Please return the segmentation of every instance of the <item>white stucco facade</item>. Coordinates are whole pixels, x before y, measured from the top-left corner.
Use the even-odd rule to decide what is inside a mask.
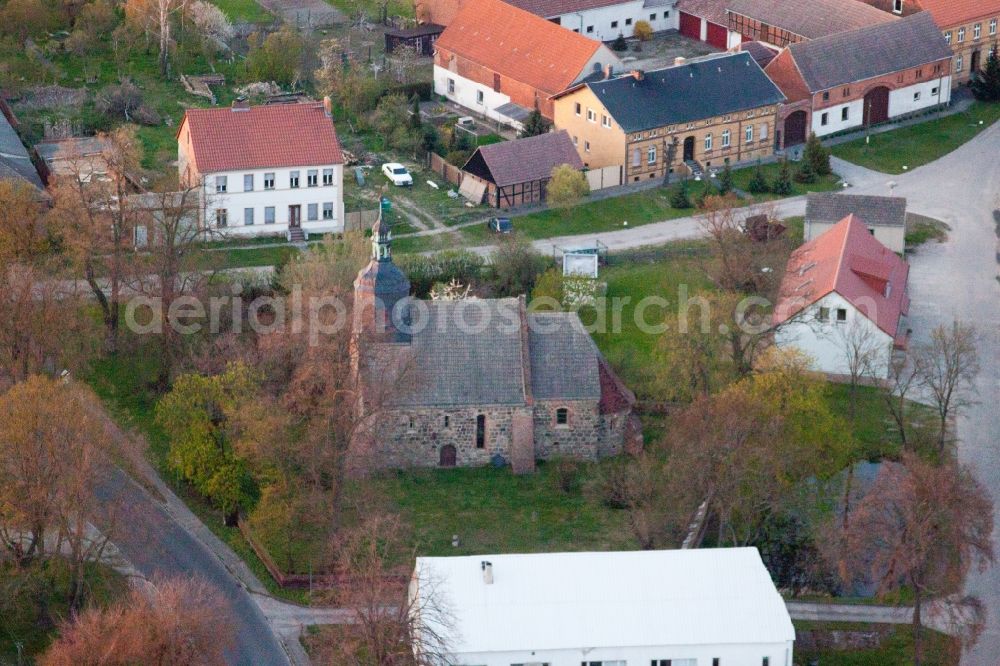
[[[914,113],[943,104],[949,103],[951,98],[951,76],[946,76],[916,83],[913,85],[889,91],[889,119]],[[846,103],[815,110],[812,115],[811,130],[819,136],[824,136],[864,126],[864,99],[856,99]]]
[[[342,232],[344,228],[343,187],[343,167],[338,164],[320,166],[307,166],[294,168],[266,169],[213,173],[202,177],[204,197],[203,225],[233,235],[257,235],[286,234],[292,215],[297,211],[301,228],[308,233]],[[293,188],[293,175],[298,172],[298,186]],[[224,211],[225,227],[221,228],[222,211]],[[310,185],[311,176],[315,176],[315,185]]]
[[[892,251],[902,255],[905,250],[905,226],[877,225],[867,224],[868,229],[877,240]],[[808,242],[818,237],[833,227],[835,223],[820,221],[813,221],[806,219],[804,223],[804,241]]]
[[[613,5],[546,17],[564,27],[592,39],[608,42],[617,38],[620,34],[627,38],[633,36],[635,24],[640,20],[648,22],[654,32],[679,28],[679,16],[675,2],[663,3],[655,3],[651,6],[642,0],[634,0]]]
[[[515,664],[544,664],[548,666],[578,666],[582,663],[591,664],[598,661],[604,666],[645,666],[655,661],[668,660],[672,666],[711,666],[717,657],[724,666],[760,666],[765,663],[764,657],[770,666],[792,666],[793,641],[787,643],[723,645],[625,647],[621,648],[582,648],[570,650],[531,650],[458,654],[452,666],[511,666]]]
[[[815,370],[834,375],[850,375],[851,356],[857,358],[861,354],[847,350],[864,350],[866,356],[871,359],[871,376],[885,379],[888,375],[893,352],[893,337],[885,333],[870,319],[850,302],[834,291],[807,308],[802,314],[779,326],[775,333],[775,345],[781,349],[797,349],[809,357]],[[820,315],[825,308],[825,321]]]
[[[433,69],[434,87],[435,94],[440,95],[459,105],[491,119],[518,127],[520,123],[497,112],[496,109],[511,102],[511,98],[502,92],[495,91],[492,87],[462,76],[445,68],[435,64]]]

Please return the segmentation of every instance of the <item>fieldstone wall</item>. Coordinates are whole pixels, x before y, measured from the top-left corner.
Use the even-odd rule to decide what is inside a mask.
[[[509,464],[516,455],[524,462],[530,448],[531,434],[523,435],[518,451],[514,451],[515,414],[522,413],[521,422],[533,426],[533,459],[547,459],[553,457],[567,457],[582,460],[591,460],[620,453],[628,415],[600,415],[597,401],[581,401],[539,402],[532,408],[521,406],[498,406],[483,408],[428,408],[394,409],[379,417],[372,447],[374,466],[387,468],[436,467],[440,465],[442,447],[454,446],[456,467],[489,465],[493,457],[499,453]],[[485,441],[482,449],[476,446],[476,419],[479,414],[485,415]],[[568,409],[568,424],[556,424],[556,411],[559,407]]]

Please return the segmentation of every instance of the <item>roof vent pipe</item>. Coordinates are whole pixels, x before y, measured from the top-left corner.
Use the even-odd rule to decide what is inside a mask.
[[[482,561],[481,566],[482,574],[484,583],[488,585],[492,585],[494,581],[493,576],[493,566],[491,562],[487,561]]]
[[[244,96],[239,96],[233,100],[232,105],[232,111],[244,111],[249,110],[250,106],[248,99]]]
[[[640,69],[632,69],[629,74],[637,81],[642,81],[644,78],[644,71]]]

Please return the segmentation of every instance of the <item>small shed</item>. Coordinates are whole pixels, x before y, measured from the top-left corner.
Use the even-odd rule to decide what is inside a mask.
[[[414,48],[419,55],[432,56],[434,51],[434,44],[439,36],[444,30],[444,26],[428,23],[409,29],[390,29],[385,32],[385,53],[392,54],[399,46],[408,46]]]
[[[498,208],[507,208],[544,201],[546,196],[546,186],[555,167],[566,163],[579,171],[584,166],[568,134],[564,129],[542,135],[478,147],[463,167],[466,176],[485,184],[485,197],[488,204]]]

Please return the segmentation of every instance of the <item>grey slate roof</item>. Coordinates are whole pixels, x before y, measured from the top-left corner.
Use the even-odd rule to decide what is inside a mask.
[[[740,47],[742,51],[749,53],[754,59],[760,67],[765,68],[779,53],[760,41],[744,42]]]
[[[867,27],[789,46],[790,53],[810,90],[816,92],[877,77],[920,66],[950,57],[952,53],[929,12],[921,12],[891,22]]]
[[[635,132],[670,125],[695,121],[779,103],[786,98],[748,53],[734,53],[692,61],[685,64],[645,73],[641,82],[629,76],[587,84],[625,132]]]
[[[835,224],[852,213],[870,226],[884,226],[901,227],[905,226],[907,200],[906,198],[864,195],[855,195],[832,193],[808,193],[807,198],[806,221]]]
[[[554,167],[567,163],[575,169],[583,169],[583,163],[567,132],[562,130],[531,137],[517,139],[479,147],[476,151],[486,165],[495,183],[500,187],[549,178]],[[467,163],[476,160],[477,156],[473,154]]]
[[[561,312],[528,314],[532,394],[537,399],[600,399],[601,393],[598,360],[599,352],[575,313]]]
[[[893,22],[896,18],[893,14],[879,10],[859,0],[810,0],[803,2],[796,0],[729,0],[727,7],[729,12],[751,17],[808,39],[814,39],[866,26],[888,22]]]
[[[411,331],[408,344],[384,343],[377,345],[370,372],[385,374],[394,365],[400,379],[396,382],[389,403],[399,407],[519,406],[527,404],[528,394],[525,384],[526,370],[530,372],[530,392],[536,399],[600,399],[599,352],[574,313],[526,314],[528,331],[527,359],[522,341],[522,318],[518,299],[484,299],[456,301],[420,301],[411,308]]]
[[[5,115],[0,112],[0,179],[11,179],[22,180],[39,189],[44,189],[44,185],[36,169],[32,163],[27,149]]]

